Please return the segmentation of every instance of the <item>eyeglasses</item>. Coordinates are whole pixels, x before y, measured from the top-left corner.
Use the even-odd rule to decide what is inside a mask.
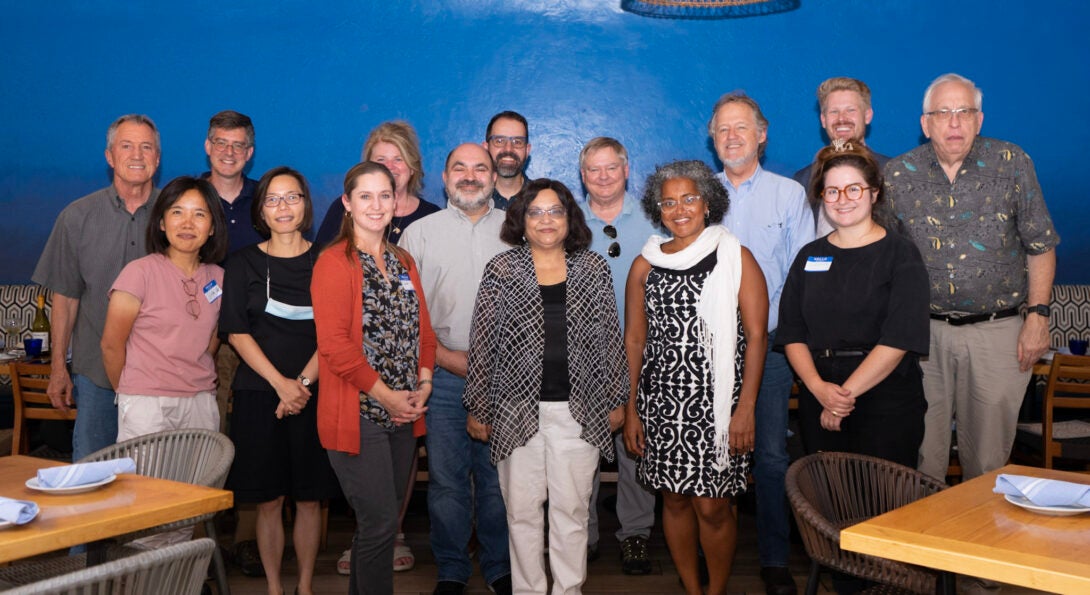
[[[923,113],[926,116],[931,117],[943,122],[947,122],[956,117],[959,122],[965,120],[978,113],[980,110],[973,108],[960,108],[952,110],[946,109],[937,110]]]
[[[195,280],[191,279],[183,279],[182,281],[183,289],[189,298],[186,304],[186,312],[195,319],[198,319],[200,314],[200,305],[197,299],[197,284]]]
[[[659,207],[661,211],[668,211],[676,209],[682,203],[687,206],[692,206],[702,200],[702,196],[693,194],[695,195],[689,195],[682,197],[681,201],[670,199],[663,200],[659,202]]]
[[[524,136],[491,135],[486,140],[493,146],[499,148],[504,147],[510,144],[512,148],[520,149],[525,147],[528,141],[528,137]]]
[[[263,200],[263,205],[267,207],[277,207],[282,201],[289,205],[294,205],[299,203],[304,198],[304,194],[294,193],[290,193],[292,194],[280,195],[267,194]]]
[[[250,144],[246,142],[234,141],[236,142],[230,142],[224,139],[212,139],[212,145],[216,151],[224,152],[229,148],[233,149],[236,152],[242,152],[249,148]]]
[[[620,257],[621,249],[618,242],[614,241],[609,246],[607,249],[607,254],[612,258]],[[617,231],[615,227],[611,225],[606,225],[603,229],[603,233],[609,238],[615,240],[617,237]]]
[[[846,196],[849,200],[856,201],[861,199],[865,190],[873,190],[873,188],[858,183],[854,183],[841,188],[830,186],[823,189],[821,195],[824,201],[828,203],[834,203],[838,201],[841,195]]]
[[[565,218],[567,214],[565,207],[557,206],[546,209],[534,208],[526,210],[526,216],[531,219],[541,219],[547,214],[552,218],[558,219]]]

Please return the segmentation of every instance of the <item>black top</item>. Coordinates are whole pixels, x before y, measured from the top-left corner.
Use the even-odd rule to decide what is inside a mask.
[[[342,201],[338,198],[334,200],[322,222],[315,238],[315,243],[324,248],[335,239],[340,229],[341,222],[346,212]],[[435,204],[421,198],[417,209],[411,213],[402,217],[394,216],[391,222],[391,229],[388,239],[390,243],[396,244],[407,226],[415,221],[440,210]]]
[[[544,315],[544,337],[543,374],[540,397],[541,401],[568,401],[571,389],[569,376],[566,321],[566,281],[555,285],[540,285]]]
[[[789,343],[804,343],[812,349],[869,349],[879,344],[923,355],[929,352],[929,281],[919,251],[911,241],[898,234],[888,232],[884,238],[863,247],[846,249],[836,247],[824,237],[802,247],[793,263],[785,282],[781,296],[779,324],[775,341],[777,351]]]
[[[310,285],[313,267],[320,250],[315,242],[308,251],[296,257],[284,258],[269,256],[255,244],[241,249],[230,256],[225,264],[223,297],[219,325],[221,338],[228,334],[250,334],[276,369],[287,378],[294,378],[300,374],[316,349],[316,333],[313,319],[301,320],[289,320],[266,313],[266,279],[268,274],[270,295],[274,300],[295,306],[311,307]],[[234,390],[252,390],[273,391],[273,387],[242,360],[231,385]]]

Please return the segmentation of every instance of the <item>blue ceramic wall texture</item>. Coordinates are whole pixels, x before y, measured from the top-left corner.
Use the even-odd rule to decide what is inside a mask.
[[[649,19],[620,11],[619,0],[470,0],[375,2],[364,0],[151,3],[66,1],[8,5],[0,25],[5,46],[0,64],[0,111],[0,283],[27,282],[56,215],[68,202],[110,182],[103,154],[105,128],[120,113],[148,113],[161,127],[163,155],[159,181],[207,170],[202,143],[210,114],[229,107],[251,115],[257,125],[257,150],[249,173],[255,178],[274,165],[289,164],[309,176],[320,215],[340,191],[342,174],[357,161],[366,132],[385,119],[411,120],[421,135],[426,171],[425,197],[442,205],[441,168],[447,151],[461,141],[481,141],[490,114],[512,108],[528,116],[533,147],[529,174],[559,178],[581,195],[577,167],[578,149],[591,137],[610,134],[630,148],[634,193],[656,164],[679,158],[700,158],[719,168],[705,132],[710,108],[721,93],[742,88],[759,101],[771,123],[765,168],[788,174],[808,162],[823,143],[813,90],[828,75],[853,75],[871,84],[875,113],[868,144],[892,156],[918,145],[921,93],[934,76],[953,70],[976,80],[984,92],[985,134],[1019,142],[1035,159],[1045,195],[1063,241],[1059,249],[1059,282],[1090,283],[1090,241],[1083,232],[1090,220],[1085,204],[1083,140],[1090,137],[1090,121],[1084,113],[1090,88],[1090,46],[1083,28],[1090,10],[1082,0],[1059,0],[1043,4],[1009,0],[916,1],[802,0],[799,10],[771,16],[711,21]]]

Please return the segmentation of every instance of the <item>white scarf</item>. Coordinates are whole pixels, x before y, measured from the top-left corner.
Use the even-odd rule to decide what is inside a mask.
[[[696,331],[711,365],[713,389],[714,450],[717,471],[725,470],[729,451],[729,427],[734,384],[734,364],[737,335],[737,312],[741,273],[740,243],[734,235],[721,225],[714,225],[705,229],[693,243],[679,252],[667,255],[661,251],[661,244],[671,239],[655,235],[651,236],[640,254],[654,266],[678,271],[690,269],[710,254],[713,250],[717,252],[717,263],[704,282],[697,309],[700,320]]]

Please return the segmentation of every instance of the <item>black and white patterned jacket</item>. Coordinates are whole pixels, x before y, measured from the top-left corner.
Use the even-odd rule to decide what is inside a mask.
[[[538,431],[538,405],[543,372],[544,332],[544,309],[530,249],[523,246],[497,255],[486,266],[475,304],[468,355],[468,371],[463,403],[477,421],[491,425],[491,459],[494,464],[508,457],[515,448],[525,445]],[[627,402],[629,390],[628,367],[624,352],[610,270],[603,256],[589,250],[580,250],[566,254],[567,274],[566,290],[568,363],[571,389],[569,405],[572,416],[583,427],[580,438],[599,449],[608,460],[613,460],[614,451],[608,425],[608,412]]]

